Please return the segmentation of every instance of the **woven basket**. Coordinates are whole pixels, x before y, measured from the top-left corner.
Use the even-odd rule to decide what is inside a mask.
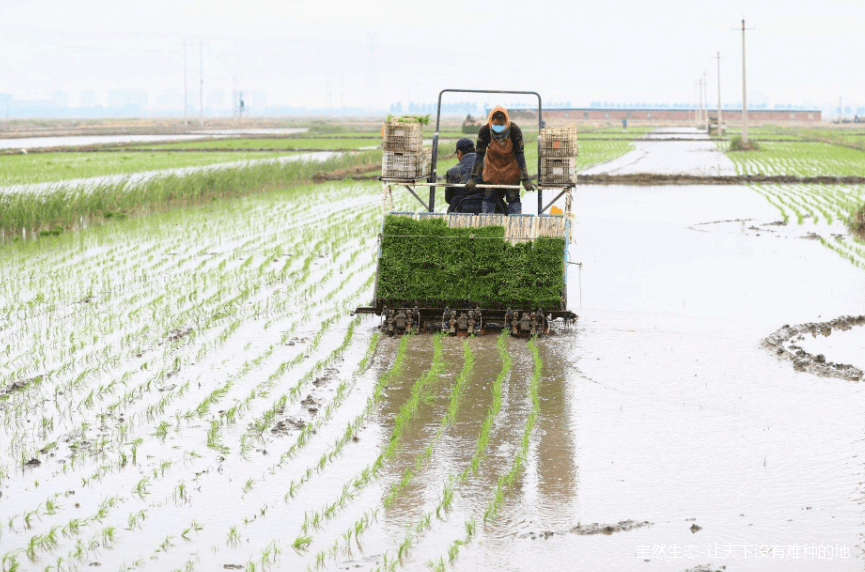
[[[419,123],[405,123],[392,120],[384,123],[383,134],[383,148],[385,151],[404,152],[415,152],[422,151],[423,147],[422,131],[423,125]]]
[[[541,129],[540,135],[541,143],[540,153],[542,157],[576,157],[578,154],[577,131],[575,127],[567,127],[565,128],[547,128]]]
[[[541,184],[571,184],[576,183],[577,179],[576,157],[541,157],[541,167],[540,180]]]
[[[406,152],[390,151],[385,150],[383,153],[382,166],[382,178],[409,179],[418,179],[426,176],[430,173],[431,159],[431,149],[426,148],[419,151]]]

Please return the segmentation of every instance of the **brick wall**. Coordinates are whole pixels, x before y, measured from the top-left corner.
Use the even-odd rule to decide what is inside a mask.
[[[686,122],[695,120],[694,110],[668,109],[630,109],[614,108],[610,109],[592,108],[576,109],[552,109],[544,110],[543,117],[548,122],[609,121],[619,123],[623,118],[631,121]],[[820,110],[748,110],[748,121],[763,122],[822,122],[822,115]],[[725,122],[731,122],[742,121],[742,110],[722,110],[722,117]],[[718,111],[710,109],[709,113],[710,117],[715,117]],[[532,116],[536,118],[536,112],[532,112]]]

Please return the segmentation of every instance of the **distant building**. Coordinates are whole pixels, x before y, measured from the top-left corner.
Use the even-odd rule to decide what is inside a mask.
[[[552,108],[543,110],[543,120],[556,122],[605,121],[619,124],[623,118],[629,121],[664,122],[695,122],[695,110],[684,108],[610,108],[592,107],[590,108]],[[818,109],[748,109],[748,121],[781,123],[786,122],[822,122],[822,112]],[[722,118],[725,123],[742,122],[742,109],[722,109]],[[511,110],[511,115],[514,119],[537,120],[537,112],[530,110]],[[709,108],[708,113],[711,118],[717,117],[717,109]]]

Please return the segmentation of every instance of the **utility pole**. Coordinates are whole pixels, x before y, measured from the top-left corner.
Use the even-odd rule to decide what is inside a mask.
[[[708,98],[707,77],[707,73],[705,70],[703,73],[703,97],[704,111],[705,125],[704,127],[708,133],[709,122],[708,109]]]
[[[699,110],[698,112],[699,106],[697,93],[695,93],[695,97],[693,105],[694,109],[694,125],[696,126],[699,122]],[[694,85],[697,92],[698,88],[699,81],[696,81]]]
[[[721,86],[720,63],[720,52],[718,52],[716,56],[717,64],[717,82],[718,96],[717,100],[718,104],[718,115],[717,119],[718,125],[717,131],[718,135],[723,135],[722,111],[721,96]]]
[[[749,147],[747,129],[747,100],[746,77],[746,32],[745,21],[743,17],[741,22],[742,42],[742,87],[743,91],[742,106],[742,142],[743,148],[747,149]]]
[[[842,97],[840,95],[839,98],[839,106],[838,123],[841,124],[843,117]]]
[[[204,42],[200,41],[200,102],[200,124],[204,126],[203,111],[203,49],[203,43]]]
[[[187,71],[187,43],[184,39],[183,49],[184,59],[184,124],[188,126],[188,94]]]

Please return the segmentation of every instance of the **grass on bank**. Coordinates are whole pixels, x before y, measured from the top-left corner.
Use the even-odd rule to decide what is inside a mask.
[[[380,138],[375,137],[372,133],[373,138],[330,137],[326,138],[239,138],[175,142],[158,144],[138,145],[134,147],[142,149],[279,149],[283,150],[308,149],[326,150],[331,149],[355,149],[365,147],[374,147],[381,144]]]
[[[317,173],[365,165],[375,170],[382,160],[380,150],[348,155],[340,155],[324,161],[300,161],[259,163],[228,168],[203,170],[191,173],[162,175],[135,182],[127,180],[93,185],[60,185],[38,192],[25,190],[0,193],[0,230],[9,238],[22,234],[22,228],[31,231],[67,229],[86,224],[88,220],[133,215],[219,197],[228,197],[272,189],[309,180]]]
[[[192,153],[102,152],[61,152],[57,153],[39,153],[15,155],[0,155],[0,186],[51,182],[92,177],[118,175],[157,170],[197,166],[283,156],[289,153],[242,153],[230,152],[226,153],[210,152]]]

